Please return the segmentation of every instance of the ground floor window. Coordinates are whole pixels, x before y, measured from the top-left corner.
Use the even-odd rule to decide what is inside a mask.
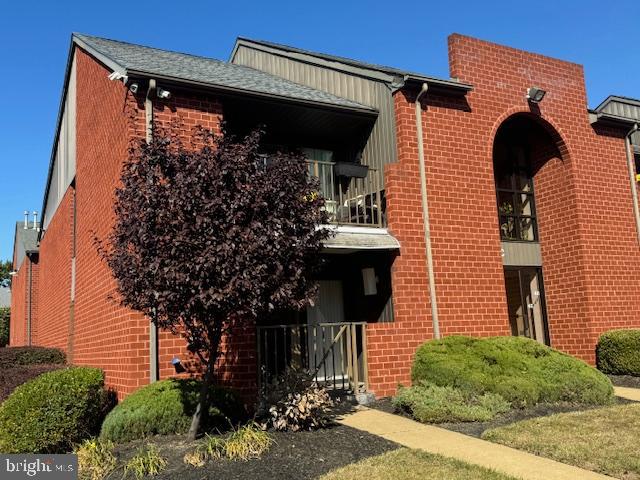
[[[512,334],[516,336],[525,336],[549,345],[549,338],[543,287],[542,272],[541,267],[506,267],[504,271],[507,303],[509,318]]]

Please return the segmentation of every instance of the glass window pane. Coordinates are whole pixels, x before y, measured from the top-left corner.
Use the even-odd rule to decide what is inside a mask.
[[[517,205],[519,215],[533,216],[533,195],[527,194],[517,194],[518,202],[518,207]]]
[[[529,174],[521,169],[516,175],[516,189],[524,192],[528,192],[532,191],[532,180]]]
[[[505,240],[517,240],[515,225],[516,226],[515,218],[511,217],[499,216],[500,226],[501,239]]]
[[[534,224],[535,220],[529,217],[522,217],[518,219],[519,230],[518,234],[519,238],[517,239],[524,241],[535,241],[534,228]]]
[[[514,196],[511,192],[498,192],[498,210],[500,215],[512,215],[515,213]]]

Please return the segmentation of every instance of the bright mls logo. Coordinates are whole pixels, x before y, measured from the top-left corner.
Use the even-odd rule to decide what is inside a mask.
[[[73,454],[63,455],[30,454],[28,455],[6,455],[0,454],[0,478],[4,480],[33,479],[62,480],[75,480],[78,478],[77,473],[77,456]]]

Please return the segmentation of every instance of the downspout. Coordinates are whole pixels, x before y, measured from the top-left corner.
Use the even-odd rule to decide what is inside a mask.
[[[158,341],[158,329],[156,325],[150,321],[149,330],[149,357],[150,369],[149,373],[150,377],[150,384],[159,380],[159,376]],[[147,143],[151,142],[153,133],[153,106],[152,95],[156,88],[156,83],[155,79],[149,79],[148,87],[145,99],[145,125],[146,139]]]
[[[438,313],[436,295],[432,248],[431,242],[430,223],[428,204],[426,179],[422,117],[422,109],[421,100],[428,90],[428,83],[423,83],[421,89],[416,98],[415,103],[416,128],[417,134],[418,153],[420,180],[425,245],[429,288],[429,293],[433,326],[433,335],[435,339],[440,339],[440,330]]]
[[[634,156],[631,141],[631,135],[640,129],[637,123],[636,123],[626,136],[625,139],[627,162],[628,169],[631,187],[634,212],[636,224],[636,230],[639,246],[640,244],[640,211],[636,181],[634,161]]]
[[[30,346],[32,345],[32,289],[33,285],[32,280],[32,261],[31,257],[27,254],[27,258],[29,262],[28,275],[28,300],[27,323],[27,345]]]

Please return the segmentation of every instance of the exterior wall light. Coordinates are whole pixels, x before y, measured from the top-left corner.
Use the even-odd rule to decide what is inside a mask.
[[[178,357],[174,357],[171,362],[174,368],[176,373],[180,374],[186,372],[186,370],[182,364],[180,359]]]
[[[529,87],[527,90],[527,94],[526,96],[527,100],[533,103],[537,103],[541,102],[546,94],[546,91],[538,87]]]
[[[11,276],[15,276],[19,273],[15,270],[13,270],[9,272],[9,275]]]
[[[158,87],[156,91],[156,94],[158,98],[163,99],[169,99],[171,96],[171,92],[162,88]]]

